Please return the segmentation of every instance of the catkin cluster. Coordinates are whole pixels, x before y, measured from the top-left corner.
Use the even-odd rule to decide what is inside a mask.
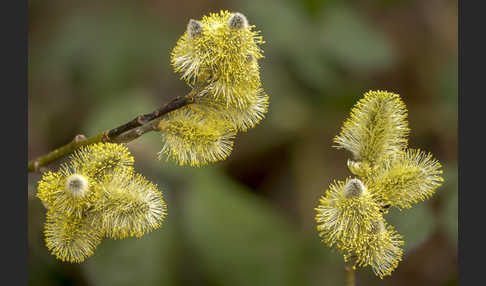
[[[383,218],[391,206],[399,209],[410,208],[414,204],[431,197],[443,181],[440,163],[429,154],[417,149],[408,149],[407,139],[409,132],[406,107],[397,94],[384,91],[368,91],[354,107],[349,118],[345,121],[340,133],[334,139],[337,148],[349,150],[354,157],[347,162],[349,170],[356,176],[347,178],[343,181],[336,181],[330,185],[316,209],[317,230],[323,242],[330,247],[334,246],[343,252],[345,261],[352,260],[355,268],[370,266],[375,274],[381,278],[390,274],[397,267],[404,251],[400,248],[404,243],[401,236]]]
[[[46,245],[53,255],[63,261],[80,263],[91,255],[104,238],[120,239],[129,236],[139,237],[148,232],[160,227],[166,213],[166,206],[161,193],[155,185],[133,170],[133,159],[125,145],[109,143],[99,143],[80,148],[71,155],[68,162],[62,164],[57,172],[45,172],[38,184],[37,196],[47,209],[46,220],[44,232]]]
[[[162,134],[164,145],[158,155],[159,159],[163,157],[176,161],[181,165],[199,166],[227,158],[232,151],[234,139],[237,133],[253,127],[261,121],[268,109],[268,96],[263,90],[260,78],[258,61],[263,55],[259,45],[264,43],[258,31],[253,31],[254,26],[249,25],[247,19],[243,14],[222,11],[218,14],[213,12],[199,21],[190,19],[186,31],[178,41],[171,54],[171,63],[175,70],[188,85],[202,87],[202,91],[192,98],[193,103],[170,113],[159,122],[158,129]]]

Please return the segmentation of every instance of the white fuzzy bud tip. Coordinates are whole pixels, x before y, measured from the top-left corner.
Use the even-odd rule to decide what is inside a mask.
[[[352,178],[354,179],[349,180],[347,184],[344,187],[345,196],[348,198],[352,198],[361,196],[365,192],[366,188],[362,182],[358,179],[356,178]]]
[[[190,20],[187,26],[187,31],[190,38],[193,39],[198,36],[202,34],[203,30],[203,26],[201,22],[196,20],[190,19]]]
[[[81,198],[85,197],[89,187],[88,180],[87,178],[82,175],[78,174],[74,174],[67,178],[65,185],[67,191],[71,193],[74,197]]]
[[[247,19],[243,14],[239,13],[233,13],[228,20],[228,27],[231,29],[237,30],[246,28],[248,27],[248,23]]]

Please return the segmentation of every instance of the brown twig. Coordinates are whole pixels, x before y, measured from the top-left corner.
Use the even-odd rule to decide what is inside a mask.
[[[162,106],[151,113],[140,115],[128,122],[115,128],[103,132],[91,137],[87,138],[83,135],[77,135],[72,142],[69,143],[46,154],[28,162],[28,172],[36,171],[40,171],[41,167],[49,164],[73,152],[79,147],[91,144],[102,142],[127,143],[139,137],[145,133],[154,130],[155,123],[150,122],[172,111],[180,108],[193,102],[195,96],[199,94],[204,89],[205,85],[200,85],[184,96],[180,96],[175,98],[168,103]]]

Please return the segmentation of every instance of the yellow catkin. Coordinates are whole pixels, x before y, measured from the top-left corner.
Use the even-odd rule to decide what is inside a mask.
[[[109,177],[99,184],[103,196],[91,212],[93,215],[92,223],[102,230],[107,238],[120,239],[130,236],[140,237],[145,234],[155,229],[160,227],[166,215],[167,208],[162,195],[155,184],[149,182],[146,178],[139,174],[132,173],[126,176],[117,176]]]
[[[238,131],[246,131],[260,122],[268,111],[269,97],[263,90],[260,75],[259,59],[263,58],[263,51],[259,46],[264,43],[259,31],[254,30],[255,26],[249,24],[247,19],[242,13],[223,11],[203,16],[200,21],[192,19],[188,23],[186,32],[179,39],[171,54],[171,63],[174,68],[189,85],[203,85],[202,91],[193,97],[191,105],[171,113],[162,121],[158,129],[163,132],[164,144],[158,158],[166,157],[183,165],[200,166],[227,158],[232,151],[233,139]]]
[[[193,111],[189,108],[185,108],[171,113],[159,124],[159,128],[162,134],[164,144],[158,158],[161,159],[164,157],[175,161],[182,165],[201,166],[210,162],[214,162],[225,159],[231,153],[236,132],[234,128],[226,121]]]
[[[321,197],[318,207],[316,209],[317,213],[315,218],[317,223],[317,229],[323,242],[330,246],[336,245],[340,248],[353,247],[360,244],[363,235],[367,234],[371,226],[371,222],[382,217],[379,206],[373,201],[371,196],[365,187],[359,193],[350,191],[350,186],[355,179],[348,178],[346,181],[337,181],[330,185],[324,197]],[[352,193],[357,195],[350,195]]]
[[[133,159],[125,145],[110,143],[99,143],[83,147],[70,156],[68,162],[61,164],[59,171],[55,172],[46,172],[38,184],[38,191],[37,195],[48,210],[45,226],[45,237],[46,245],[53,255],[63,261],[75,263],[83,262],[87,257],[91,256],[103,237],[117,239],[133,236],[139,237],[160,227],[165,216],[167,208],[161,193],[156,186],[140,174],[136,174],[132,167]]]
[[[110,143],[97,143],[80,148],[71,155],[68,162],[61,164],[59,171],[55,172],[48,172],[44,173],[42,178],[39,182],[37,196],[43,203],[47,207],[53,207],[67,215],[74,214],[81,218],[84,208],[85,210],[97,200],[98,195],[94,190],[95,185],[106,172],[113,172],[132,169],[133,159],[125,145]],[[80,176],[86,180],[87,186],[83,196],[78,196],[67,188],[67,182],[74,176]]]
[[[88,217],[68,216],[53,209],[49,209],[45,225],[45,239],[47,248],[59,259],[66,262],[78,263],[83,261],[94,253],[95,248],[101,243],[103,232],[90,225]]]
[[[102,176],[103,173],[117,171],[113,169],[131,169],[134,163],[134,159],[125,144],[107,143],[97,143],[81,147],[71,155],[71,162],[83,169],[85,173],[89,173],[93,176]]]
[[[353,108],[350,116],[345,122],[339,134],[334,139],[337,148],[347,149],[354,157],[347,161],[348,168],[357,178],[331,184],[324,197],[320,199],[316,214],[317,229],[323,242],[330,246],[334,246],[343,253],[345,261],[353,260],[354,268],[370,266],[374,273],[381,278],[390,274],[397,268],[403,253],[402,247],[404,243],[401,236],[385,220],[383,215],[387,214],[389,207],[408,208],[419,202],[431,197],[443,181],[440,163],[429,154],[418,149],[407,149],[407,137],[409,133],[406,107],[397,94],[384,91],[369,91]]]
[[[354,160],[359,161],[373,165],[394,154],[407,146],[407,137],[409,133],[408,124],[406,120],[407,116],[407,110],[405,105],[401,100],[398,94],[385,91],[368,91],[364,96],[353,108],[350,116],[345,122],[338,136],[334,138],[337,148],[343,148],[351,152],[354,156]]]
[[[177,43],[171,54],[171,62],[176,72],[180,72],[184,80],[191,84],[202,81],[209,80],[208,91],[208,96],[224,99],[230,105],[245,105],[246,91],[257,88],[261,85],[257,60],[263,57],[262,51],[259,47],[263,40],[258,31],[253,31],[254,26],[246,25],[229,25],[235,14],[227,11],[220,11],[220,13],[212,13],[208,16],[203,16],[202,21],[191,20],[187,30]],[[243,22],[247,21],[241,14],[237,13],[239,18],[243,17]]]
[[[212,116],[221,118],[231,124],[233,128],[239,131],[246,131],[259,123],[265,116],[268,110],[269,98],[267,94],[260,88],[248,92],[248,96],[249,100],[243,105],[245,106],[228,105],[223,101],[212,98],[204,97],[196,99],[195,103],[191,105],[191,108],[196,109]]]
[[[44,173],[42,179],[39,181],[38,186],[37,196],[48,209],[53,208],[69,216],[74,215],[81,218],[84,209],[93,204],[96,199],[97,194],[92,190],[96,180],[89,176],[89,173],[85,173],[82,167],[71,162],[62,164],[59,172],[50,172]],[[70,179],[77,176],[82,177],[86,182],[86,187],[81,196],[72,192],[68,186],[68,183]]]
[[[375,175],[369,178],[370,191],[372,192],[376,199],[386,205],[394,206],[400,208],[410,208],[414,204],[429,198],[433,195],[435,191],[443,182],[441,164],[430,154],[417,149],[408,149],[400,155],[383,163],[381,168],[375,171]]]
[[[62,182],[64,182],[63,177],[60,172],[47,171],[42,174],[42,179],[38,182],[38,186],[36,196],[39,198],[46,209],[49,209],[56,195],[54,191],[58,189],[62,186]]]
[[[377,222],[382,226],[377,228],[372,228],[369,234],[365,235],[360,245],[353,248],[347,249],[347,257],[353,257],[355,260],[355,267],[363,267],[370,266],[375,274],[381,278],[390,274],[397,268],[398,264],[401,260],[403,253],[401,247],[404,243],[401,236],[390,225],[386,226],[383,220],[379,220],[372,223],[375,227]]]

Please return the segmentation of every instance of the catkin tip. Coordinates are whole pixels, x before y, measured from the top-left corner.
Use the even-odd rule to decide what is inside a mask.
[[[248,27],[248,22],[246,17],[242,14],[237,12],[237,13],[232,14],[228,20],[228,27],[231,29],[236,30],[243,29]]]
[[[355,178],[349,180],[344,187],[345,196],[348,198],[352,198],[361,196],[366,191],[366,187],[364,185],[359,179]]]
[[[66,179],[65,187],[68,192],[72,194],[73,197],[83,198],[85,197],[89,187],[88,180],[85,176],[78,174],[73,174]]]
[[[193,39],[198,36],[202,34],[203,30],[203,26],[201,22],[193,19],[190,19],[187,26],[187,32],[189,36],[190,39]]]

